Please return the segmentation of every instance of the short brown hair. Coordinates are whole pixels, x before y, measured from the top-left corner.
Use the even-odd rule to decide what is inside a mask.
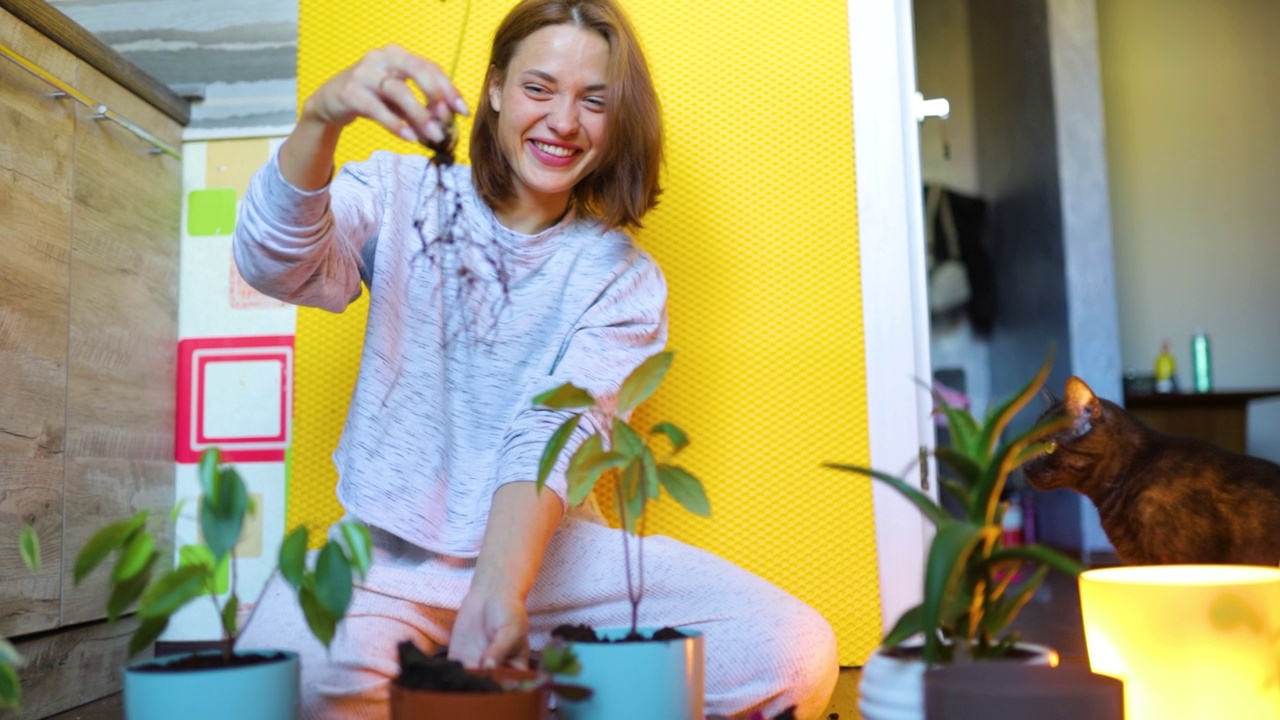
[[[522,40],[542,28],[557,25],[571,25],[598,32],[608,43],[610,52],[607,82],[606,144],[599,165],[573,188],[572,199],[611,227],[641,227],[641,217],[656,204],[660,193],[659,174],[663,159],[663,135],[660,106],[639,41],[623,10],[612,0],[523,0],[507,15],[496,32],[471,136],[470,151],[473,178],[479,195],[492,205],[498,205],[509,198],[513,190],[512,169],[499,146],[497,114],[489,103],[489,87],[505,80],[505,74]]]

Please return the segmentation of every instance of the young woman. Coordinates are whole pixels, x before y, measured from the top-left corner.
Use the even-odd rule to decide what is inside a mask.
[[[374,529],[376,566],[358,591],[328,655],[310,636],[295,602],[280,582],[270,588],[242,638],[241,647],[294,648],[302,657],[304,718],[385,718],[389,680],[396,675],[396,645],[406,638],[476,667],[523,660],[559,623],[626,624],[629,618],[619,538],[590,508],[566,508],[563,462],[542,494],[533,485],[541,450],[565,415],[532,406],[531,397],[567,380],[607,397],[644,358],[663,349],[666,338],[665,283],[658,266],[623,231],[637,225],[659,196],[662,135],[658,101],[634,32],[614,0],[524,0],[498,27],[471,138],[471,167],[448,166],[439,173],[423,156],[379,152],[334,174],[334,151],[343,128],[363,116],[405,139],[446,145],[454,114],[468,112],[463,99],[436,65],[395,46],[374,51],[324,84],[305,102],[295,130],[250,185],[233,242],[238,266],[251,285],[276,298],[340,312],[367,287],[371,301],[360,371],[335,459],[339,473],[338,495],[347,513]],[[662,537],[646,543],[645,623],[702,630],[707,642],[707,713],[728,714],[798,705],[799,717],[818,717],[834,684],[837,667],[832,629],[817,613],[767,582],[704,552]]]

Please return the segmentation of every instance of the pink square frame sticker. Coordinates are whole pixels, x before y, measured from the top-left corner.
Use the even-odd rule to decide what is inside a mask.
[[[226,462],[282,462],[291,441],[294,336],[250,336],[217,338],[188,338],[178,342],[178,374],[175,458],[178,463],[197,463],[201,453],[209,447],[219,447]]]

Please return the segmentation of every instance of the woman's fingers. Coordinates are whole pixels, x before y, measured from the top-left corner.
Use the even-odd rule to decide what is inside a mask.
[[[482,655],[481,660],[481,667],[488,668],[497,667],[508,663],[513,667],[520,669],[527,669],[528,663],[528,648],[527,635],[521,631],[519,627],[511,625],[505,625],[499,629]]]

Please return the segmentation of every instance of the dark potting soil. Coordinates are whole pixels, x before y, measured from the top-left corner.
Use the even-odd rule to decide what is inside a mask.
[[[413,690],[473,693],[490,693],[501,692],[505,689],[492,678],[471,673],[459,662],[448,659],[445,653],[428,656],[409,640],[398,645],[401,672],[396,682],[402,687]]]
[[[209,653],[187,656],[171,662],[143,664],[130,669],[131,672],[150,673],[182,672],[245,667],[284,661],[289,656],[280,652],[271,653],[231,654],[229,661],[225,661],[221,653]]]
[[[923,646],[916,645],[912,646],[900,646],[881,650],[883,655],[902,660],[918,660],[922,658],[923,652]],[[1039,656],[1037,652],[1015,646],[995,660],[1003,660],[1024,661]]]
[[[551,636],[570,642],[594,643],[619,642],[638,642],[680,640],[687,639],[687,635],[679,630],[669,627],[660,628],[650,637],[646,637],[635,631],[622,638],[614,639],[601,639],[594,628],[588,625],[582,624],[573,625],[565,624],[557,627],[552,631]]]

